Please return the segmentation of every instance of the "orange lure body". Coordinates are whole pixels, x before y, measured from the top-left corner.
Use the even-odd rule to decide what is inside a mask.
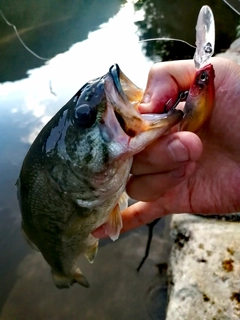
[[[189,92],[184,108],[184,116],[178,128],[182,131],[186,131],[197,132],[205,123],[210,117],[213,108],[215,92],[214,87],[214,81],[215,73],[212,64],[208,64],[197,71],[195,77],[191,86]]]

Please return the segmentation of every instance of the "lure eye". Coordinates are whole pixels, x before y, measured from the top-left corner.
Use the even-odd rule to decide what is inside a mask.
[[[204,47],[204,49],[205,53],[210,54],[213,52],[212,46],[210,42],[206,43],[206,45]]]
[[[82,104],[76,108],[75,111],[75,116],[74,114],[75,121],[80,127],[87,128],[91,127],[95,122],[96,120],[96,109],[87,104]]]
[[[200,80],[204,82],[206,82],[208,79],[208,74],[204,71],[200,74],[199,79]]]

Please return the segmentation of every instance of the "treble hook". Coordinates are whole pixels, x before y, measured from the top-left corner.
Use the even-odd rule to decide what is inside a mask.
[[[170,110],[176,109],[176,108],[180,102],[182,102],[186,100],[189,92],[187,89],[187,91],[181,92],[178,97],[178,98],[173,105]],[[171,101],[172,99],[171,97],[165,105],[164,108],[164,113],[167,113],[168,112],[167,107]]]

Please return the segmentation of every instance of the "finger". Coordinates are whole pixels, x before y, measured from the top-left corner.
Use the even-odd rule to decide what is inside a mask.
[[[146,88],[142,102],[139,107],[139,111],[142,113],[148,112],[163,112],[164,107],[169,100],[172,105],[175,102],[178,96],[179,92],[183,91],[188,90],[194,77],[195,71],[194,65],[192,60],[186,60],[182,61],[165,62],[159,63],[153,65],[150,71]]]
[[[149,174],[137,176],[131,176],[126,187],[126,190],[129,196],[133,199],[143,201],[153,201],[160,197],[163,193],[181,183],[186,179],[191,176],[195,169],[195,162],[192,162],[185,165],[183,165],[175,170],[169,172],[156,174]]]
[[[188,178],[194,171],[195,167],[195,163],[190,163],[174,171],[165,173],[164,174],[146,175],[137,176],[136,179],[141,179],[141,181],[135,180],[131,178],[127,186],[127,192],[132,198],[150,201],[158,198],[160,194],[180,184]],[[156,218],[164,215],[164,213],[161,213],[161,206],[157,203],[156,210],[154,205],[151,201],[150,203],[152,207],[150,211],[145,211],[145,206],[149,207],[149,203],[140,202],[131,206],[123,211],[123,227],[122,232],[132,229],[146,223],[150,222]],[[103,226],[101,226],[92,232],[92,235],[97,238],[102,238],[109,237],[105,234],[105,230]],[[166,212],[170,213],[171,211]]]
[[[195,163],[191,163],[186,166],[185,170],[185,174],[181,177],[172,177],[169,181],[169,177],[162,175],[160,178],[164,180],[167,177],[166,181],[162,181],[162,186],[157,185],[157,189],[153,188],[152,192],[156,192],[159,197],[159,190],[163,191],[163,196],[158,198],[158,200],[154,202],[138,202],[132,205],[126,209],[122,212],[123,226],[121,233],[135,228],[152,221],[155,219],[171,213],[184,212],[190,212],[189,201],[187,201],[189,195],[184,194],[181,182],[185,182],[187,177],[189,177],[193,172],[195,168]],[[97,238],[105,238],[109,236],[105,234],[105,230],[103,225],[98,228],[92,232],[92,235]],[[152,189],[152,179],[149,179],[149,182]],[[145,197],[146,189],[143,193],[143,197]],[[182,203],[179,207],[179,203],[182,199]],[[178,187],[174,189],[170,189],[176,186]],[[149,194],[148,186],[148,193]]]
[[[201,156],[202,150],[202,143],[198,136],[190,132],[177,132],[166,136],[156,141],[147,147],[141,152],[134,156],[134,160],[133,165],[131,171],[132,174],[136,175],[165,172],[176,169],[182,165],[187,162],[196,161]]]
[[[123,233],[129,230],[139,227],[152,221],[156,219],[164,216],[168,214],[160,205],[159,207],[159,203],[158,201],[156,202],[138,202],[130,206],[122,212],[123,226],[121,233]],[[98,234],[102,237],[106,237],[103,229],[99,229]]]
[[[178,213],[180,208],[184,211],[180,211],[182,212],[190,212],[189,204],[188,201],[185,201],[186,195],[181,194],[180,184],[179,189],[179,197],[176,197],[175,192],[171,193],[171,191],[164,195],[155,202],[138,202],[130,206],[122,212],[123,228],[121,229],[121,233],[128,231],[141,226],[148,223],[152,222],[153,220],[171,213]],[[105,238],[109,236],[105,234],[105,230],[103,226],[101,226],[92,232],[93,236],[97,238]],[[183,195],[183,203],[179,209],[179,200]]]
[[[159,206],[159,201],[155,202],[138,202],[132,205],[126,209],[122,212],[123,226],[121,233],[128,231],[141,226],[145,224],[149,223],[156,219],[164,216],[168,214],[160,204]],[[100,227],[97,231],[97,233],[101,238],[106,236],[102,227]]]
[[[122,230],[121,228],[121,233],[123,233],[132,229],[139,227],[152,221],[155,219],[163,216],[166,215],[163,211],[161,213],[161,209],[157,203],[147,202],[137,202],[126,209],[122,212],[123,226]],[[110,236],[105,233],[105,230],[104,225],[102,225],[91,233],[96,238],[100,239],[109,237]]]

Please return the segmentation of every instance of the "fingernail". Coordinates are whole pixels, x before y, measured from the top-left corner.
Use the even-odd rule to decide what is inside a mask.
[[[189,154],[187,148],[181,143],[179,139],[174,139],[169,143],[168,148],[174,160],[178,162],[188,161],[189,159]]]
[[[149,103],[150,101],[150,95],[148,94],[144,94],[143,98],[142,99],[141,103]]]
[[[171,175],[175,178],[180,178],[184,176],[185,174],[185,166],[181,166],[181,167],[171,172]]]

